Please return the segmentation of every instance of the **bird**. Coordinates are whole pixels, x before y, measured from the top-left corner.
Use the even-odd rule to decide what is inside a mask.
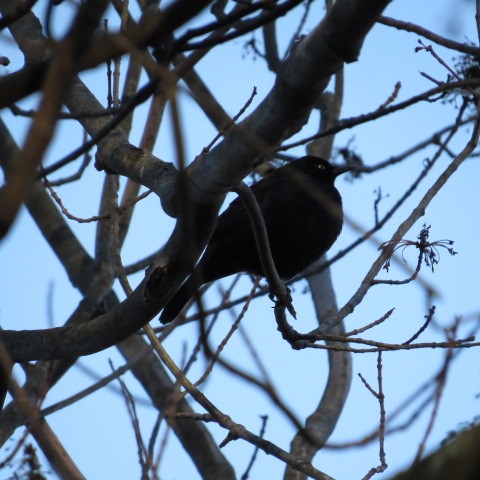
[[[334,183],[338,176],[354,168],[350,166],[334,166],[326,160],[309,154],[276,169],[250,187],[257,201],[263,216],[273,260],[281,280],[288,280],[299,274],[323,255],[333,244],[342,230],[343,220],[342,198]],[[261,277],[265,276],[259,258],[253,230],[248,213],[240,198],[236,198],[218,218],[217,224],[207,247],[192,273],[165,306],[160,316],[161,323],[166,324],[174,320],[182,310],[200,285],[242,272]]]

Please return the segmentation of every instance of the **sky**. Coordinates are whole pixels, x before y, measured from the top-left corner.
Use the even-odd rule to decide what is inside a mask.
[[[407,235],[414,241],[423,223],[431,226],[431,239],[452,239],[458,255],[453,257],[444,252],[434,273],[423,267],[420,278],[437,290],[435,323],[422,336],[421,341],[442,341],[442,329],[460,315],[465,321],[460,333],[469,332],[478,323],[479,259],[477,248],[480,231],[477,212],[479,167],[477,158],[466,161]],[[0,246],[0,326],[4,329],[39,328],[62,325],[81,298],[24,209],[9,235]],[[87,479],[140,477],[133,431],[116,383],[49,417],[48,421]],[[375,110],[392,94],[396,82],[402,82],[397,102],[433,87],[420,71],[445,81],[447,72],[428,52],[414,52],[419,36],[377,24],[367,37],[358,62],[345,66],[345,92],[342,119]],[[301,419],[309,415],[318,401],[327,373],[326,353],[315,350],[293,351],[277,331],[268,298],[255,299],[242,324],[284,401]],[[397,154],[454,121],[455,105],[425,104],[336,135],[335,148],[350,144],[369,166]],[[197,70],[229,114],[233,115],[245,104],[255,86],[259,91],[250,109],[254,109],[273,86],[274,76],[244,46],[246,37],[219,48],[200,63]],[[403,286],[376,286],[345,323],[348,331],[377,319],[394,307],[395,311],[387,322],[370,332],[369,339],[402,343],[420,328],[429,309],[424,293],[417,283]],[[261,415],[269,415],[266,436],[287,450],[295,429],[261,392],[217,367],[202,390],[220,409],[254,432],[261,430]],[[374,175],[365,175],[353,182],[341,179],[336,185],[342,194],[346,216],[365,228],[372,227],[374,192],[380,186],[385,197],[379,205],[380,214],[388,210],[418,174],[423,161],[435,151],[429,147],[393,169]],[[435,450],[449,433],[478,415],[479,359],[478,349],[460,350],[452,365],[433,431],[427,443],[427,451]],[[474,2],[404,0],[391,2],[384,15],[419,24],[458,41],[476,41]],[[385,353],[382,360],[387,415],[442,367],[446,352],[440,349]],[[353,380],[350,395],[330,443],[337,444],[362,438],[378,424],[378,403],[359,380],[359,373],[376,387],[377,354],[356,354],[353,359]],[[138,205],[122,256],[125,265],[157,250],[167,239],[175,223],[160,210],[158,200],[152,195]],[[379,462],[377,442],[359,449],[325,449],[316,456],[314,465],[336,479],[360,479]],[[117,368],[125,363],[114,347],[84,359],[49,392],[45,407],[63,399],[96,382],[91,372],[101,376],[111,373],[110,359]],[[339,307],[349,300],[378,254],[378,243],[368,241],[331,269]],[[376,479],[388,478],[411,463],[430,418],[431,405],[410,428],[387,437],[385,446],[389,468]],[[62,199],[74,215],[88,217],[96,214],[104,175],[89,166],[80,185],[72,184],[61,189]],[[216,133],[213,127],[183,89],[180,95],[187,158],[193,159]],[[198,479],[198,473],[171,434],[160,472],[161,479]],[[451,159],[444,155],[421,186],[377,236],[380,242],[388,240]],[[47,163],[55,161],[81,142],[81,130],[67,122],[61,124],[49,149]],[[177,362],[196,344],[197,326],[179,327],[164,345]],[[132,375],[122,377],[137,399],[141,429],[148,440],[158,413],[142,401],[147,398]],[[294,304],[298,312],[297,329],[305,333],[315,326],[312,306],[303,291],[306,283],[300,281],[294,288]],[[239,441],[228,444],[223,450],[240,477],[249,462],[254,447]],[[235,335],[223,354],[251,372],[259,373],[240,335]],[[284,466],[279,461],[260,452],[249,478],[281,478]],[[166,161],[174,161],[171,126],[166,119],[153,153]],[[104,104],[106,100],[105,71],[90,71],[81,77]],[[68,223],[88,251],[93,254],[95,225]],[[5,111],[0,114],[21,146],[28,122]],[[302,10],[278,22],[281,49],[285,48]],[[22,57],[3,32],[0,43],[12,62],[9,73],[22,65]],[[359,234],[346,224],[330,255],[349,245]],[[303,33],[307,33],[323,16],[323,7],[315,1]],[[142,119],[148,107],[142,106],[130,141],[137,146],[142,133]],[[214,341],[219,342],[231,324],[226,314],[214,332]],[[310,123],[292,140],[314,133],[319,115],[313,112]],[[402,279],[406,272],[395,266],[380,278]],[[405,260],[410,269],[416,265],[416,250],[405,250]],[[192,367],[191,378],[198,378],[206,365],[202,358]],[[469,138],[466,131],[450,147],[458,153]],[[20,428],[0,453],[0,461],[22,433]],[[446,62],[453,64],[453,52],[434,47]],[[65,27],[60,14],[54,14],[53,26],[58,33]],[[211,425],[211,432],[220,444],[226,431]],[[237,296],[249,288],[250,280],[245,276],[237,288]],[[415,400],[394,425],[408,420]],[[21,105],[32,109],[39,100],[34,95]],[[12,469],[0,470],[0,480],[10,478]],[[130,279],[134,286],[143,278],[143,271]],[[300,147],[288,153],[301,156],[305,150]],[[17,379],[22,380],[21,369],[15,368]],[[117,284],[116,291],[121,300],[124,296]],[[116,16],[109,12],[113,29]],[[37,12],[46,8],[40,0]]]

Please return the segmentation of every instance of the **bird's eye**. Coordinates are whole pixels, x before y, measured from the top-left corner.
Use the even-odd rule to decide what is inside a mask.
[[[318,169],[323,170],[325,169],[325,166],[323,164],[319,164],[317,165]]]

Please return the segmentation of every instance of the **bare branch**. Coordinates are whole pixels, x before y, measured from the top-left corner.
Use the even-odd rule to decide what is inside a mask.
[[[390,17],[380,16],[378,22],[384,25],[393,27],[402,30],[418,34],[434,42],[447,48],[456,50],[473,56],[480,57],[480,49],[471,45],[454,41],[441,36],[422,27],[413,23],[399,20]]]

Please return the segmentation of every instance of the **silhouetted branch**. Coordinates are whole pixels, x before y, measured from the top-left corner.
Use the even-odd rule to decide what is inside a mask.
[[[416,24],[395,19],[390,17],[380,16],[378,20],[378,23],[417,34],[447,48],[459,51],[473,56],[480,57],[480,49],[471,45],[465,43],[461,43],[441,36]]]

